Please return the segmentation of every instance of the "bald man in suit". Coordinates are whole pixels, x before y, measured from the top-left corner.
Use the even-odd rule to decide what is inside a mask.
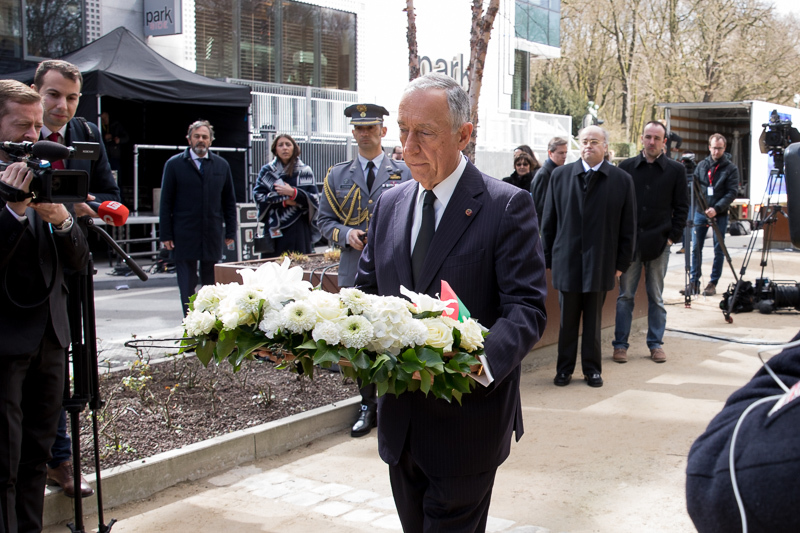
[[[519,440],[523,431],[519,386],[521,361],[540,338],[546,322],[545,304],[546,292],[545,267],[533,202],[530,193],[483,174],[461,154],[472,134],[468,96],[454,80],[441,74],[430,74],[410,82],[401,99],[398,116],[405,160],[414,178],[385,192],[377,202],[355,284],[366,292],[399,296],[401,285],[432,296],[441,291],[441,280],[447,281],[476,319],[490,329],[484,348],[494,380],[487,388],[478,384],[472,392],[463,396],[463,406],[417,392],[381,396],[378,408],[378,440],[380,457],[388,463],[395,502],[405,531],[484,531],[496,470],[509,454],[513,431]]]

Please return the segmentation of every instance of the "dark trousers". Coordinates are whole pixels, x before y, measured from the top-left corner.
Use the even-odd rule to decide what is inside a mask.
[[[56,438],[51,450],[52,459],[46,464],[51,468],[56,468],[63,463],[71,459],[71,439],[67,429],[67,414],[66,410],[62,408],[58,423]]]
[[[560,327],[558,345],[557,373],[562,373],[570,375],[574,372],[576,364],[579,330],[582,317],[583,327],[581,350],[582,371],[584,375],[602,372],[601,353],[601,318],[606,292],[565,292],[559,291],[560,317]]]
[[[2,510],[0,533],[29,533],[41,531],[46,473],[46,466],[55,437],[58,418],[62,408],[62,396],[64,384],[65,350],[58,345],[52,328],[48,325],[48,330],[37,350],[31,353],[12,356],[0,356],[0,506]]]
[[[215,261],[181,260],[176,260],[176,274],[179,287],[181,302],[185,315],[188,311],[189,298],[195,294],[198,283],[198,261],[200,266],[200,273],[199,280],[202,285],[210,285],[214,284],[214,269]]]
[[[414,460],[406,446],[397,465],[389,467],[391,485],[396,506],[404,532],[425,533],[429,532],[444,533],[449,532],[460,533],[485,532],[496,469],[472,475],[449,477],[432,476],[424,472]]]

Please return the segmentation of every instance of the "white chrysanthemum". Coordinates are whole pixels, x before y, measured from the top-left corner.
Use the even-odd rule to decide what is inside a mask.
[[[403,324],[403,328],[398,328],[401,334],[400,340],[403,346],[411,347],[425,344],[428,334],[428,329],[422,321],[413,319]]]
[[[354,288],[341,288],[339,294],[339,295],[345,306],[354,314],[362,314],[371,304],[371,300],[365,292]]]
[[[282,326],[283,322],[281,311],[272,310],[265,313],[263,318],[258,327],[265,335],[268,339],[273,339]]]
[[[224,285],[218,283],[213,285],[205,285],[198,291],[193,304],[195,311],[207,311],[213,314],[217,314],[219,310],[219,304],[221,300],[225,298],[229,291],[234,289],[238,284],[233,283]]]
[[[453,336],[452,331],[452,327],[448,325],[440,318],[430,318],[421,320],[428,330],[428,335],[425,344],[432,347],[441,348],[446,352],[452,351]]]
[[[456,300],[452,300],[442,301],[437,298],[433,298],[427,295],[413,292],[401,285],[400,292],[415,304],[411,311],[417,314],[424,312],[441,312],[446,308],[448,304]]]
[[[347,311],[338,295],[321,290],[315,290],[310,293],[305,301],[314,308],[318,316],[318,321],[335,321],[343,318],[347,316]]]
[[[346,347],[360,349],[366,346],[372,340],[374,331],[372,325],[364,316],[354,315],[346,318],[340,323],[341,329],[341,343]]]
[[[316,341],[323,340],[330,346],[334,346],[340,343],[341,337],[341,329],[338,323],[331,321],[320,321],[315,326],[312,332],[312,338]]]
[[[224,329],[234,329],[239,326],[255,324],[258,319],[257,312],[260,295],[248,288],[239,285],[231,289],[223,299],[219,302],[218,309],[218,316],[223,323]]]
[[[235,299],[235,305],[244,311],[255,315],[258,312],[259,304],[263,297],[260,291],[252,287],[243,286],[237,291],[235,291],[232,295]]]
[[[183,322],[184,327],[188,335],[192,337],[202,335],[207,335],[213,328],[216,322],[216,317],[207,311],[199,311],[195,310],[188,313]]]
[[[281,314],[284,327],[294,333],[302,333],[311,330],[317,322],[317,315],[313,307],[304,301],[296,301],[288,304],[282,309]]]

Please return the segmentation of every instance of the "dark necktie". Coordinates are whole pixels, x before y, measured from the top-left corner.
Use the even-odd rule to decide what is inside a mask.
[[[196,159],[197,167],[200,174],[202,176],[204,175],[203,166],[203,159]]]
[[[54,169],[66,169],[62,160],[51,161],[51,167]],[[50,141],[57,143],[59,143],[60,139],[60,134],[57,132],[53,132],[46,138]]]
[[[583,188],[584,192],[588,191],[594,179],[594,174],[595,174],[594,170],[590,169],[583,175]]]
[[[373,162],[369,161],[367,164],[368,173],[367,176],[367,186],[369,191],[371,191],[374,184],[375,178],[374,168],[375,166]]]
[[[415,282],[420,279],[422,272],[422,268],[429,248],[434,236],[435,230],[435,215],[434,204],[436,197],[432,190],[425,190],[423,196],[422,219],[420,228],[412,255],[412,269],[413,277]]]

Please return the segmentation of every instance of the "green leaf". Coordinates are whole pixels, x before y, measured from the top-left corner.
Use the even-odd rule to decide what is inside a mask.
[[[358,353],[351,361],[354,366],[359,369],[366,370],[371,369],[372,363],[367,353],[363,351],[359,351]]]
[[[387,380],[382,382],[378,382],[376,385],[377,390],[377,394],[378,396],[382,396],[387,393],[389,388],[389,384]]]
[[[308,350],[316,350],[318,349],[318,345],[313,339],[309,339],[304,342],[298,346],[296,346],[296,349],[301,350],[299,349]],[[322,343],[326,346],[328,345],[323,341],[319,341]]]
[[[299,358],[300,363],[306,376],[313,380],[314,370],[314,366],[313,362],[310,357],[304,357]]]
[[[425,346],[417,347],[415,351],[419,360],[425,363],[425,365],[429,367],[439,365],[443,365],[443,359],[440,353],[435,350]]]
[[[220,333],[216,351],[217,362],[220,362],[229,356],[236,346],[236,341],[238,334],[238,330],[233,330]]]
[[[318,349],[313,358],[313,364],[319,364],[325,362],[338,363],[340,359],[339,352],[334,348],[329,347],[324,343],[322,348]]]
[[[441,311],[426,311],[416,314],[412,313],[412,317],[419,320],[427,318],[433,318],[441,316],[444,313]]]
[[[423,369],[419,371],[420,373],[420,389],[423,393],[427,395],[431,388],[431,373],[427,369]]]
[[[398,358],[399,367],[400,367],[409,374],[423,369],[425,365],[418,357],[416,351],[413,349],[408,349],[400,354]]]
[[[216,342],[208,340],[202,340],[197,346],[195,350],[198,359],[206,368],[213,357],[216,345]]]

